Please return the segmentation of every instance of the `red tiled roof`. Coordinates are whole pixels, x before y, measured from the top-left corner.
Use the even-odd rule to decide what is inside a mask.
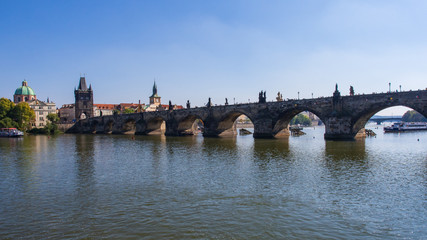
[[[118,105],[114,104],[95,104],[93,105],[99,108],[97,109],[108,109],[112,110],[116,108]]]

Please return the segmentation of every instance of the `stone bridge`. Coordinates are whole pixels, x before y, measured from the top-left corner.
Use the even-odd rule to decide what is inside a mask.
[[[259,103],[254,103],[204,107],[162,111],[137,113],[95,117],[78,121],[68,132],[73,133],[136,134],[140,135],[159,134],[163,133],[168,136],[180,136],[197,134],[197,127],[195,122],[198,118],[204,124],[203,136],[210,137],[232,136],[237,134],[235,120],[242,114],[246,115],[254,124],[253,138],[276,138],[289,136],[288,126],[292,118],[299,113],[305,111],[311,112],[318,116],[325,125],[324,139],[341,140],[349,140],[364,134],[364,127],[367,122],[375,113],[386,108],[396,106],[405,106],[413,109],[427,117],[427,90],[410,91],[348,96],[341,96],[337,89],[332,97]]]

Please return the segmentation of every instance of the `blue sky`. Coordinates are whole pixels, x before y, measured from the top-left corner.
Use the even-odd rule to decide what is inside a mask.
[[[188,98],[193,105],[203,105],[210,96],[214,103],[223,104],[226,97],[232,102],[256,101],[259,91],[267,90],[267,100],[273,100],[279,90],[285,98],[304,98],[331,96],[336,82],[343,95],[347,95],[352,84],[356,93],[386,92],[390,81],[394,90],[402,86],[402,90],[427,88],[427,1],[317,1],[252,1],[248,0],[240,1],[94,1],[35,1],[3,0],[0,4],[0,77],[1,81],[0,96],[12,99],[15,90],[25,78],[36,93],[38,98],[43,100],[48,97],[59,105],[74,102],[73,90],[77,85],[81,73],[86,73],[87,82],[93,86],[95,103],[147,102],[155,78],[162,101],[185,105]]]

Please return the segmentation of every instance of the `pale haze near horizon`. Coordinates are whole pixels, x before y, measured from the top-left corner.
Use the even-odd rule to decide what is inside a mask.
[[[174,1],[3,1],[0,11],[0,77],[2,84],[0,96],[12,99],[14,91],[25,78],[42,101],[48,97],[59,106],[74,102],[74,88],[78,86],[80,74],[86,74],[86,81],[94,88],[94,103],[147,103],[155,78],[163,102],[184,105],[188,99],[195,106],[202,106],[211,97],[214,104],[224,104],[226,97],[230,103],[256,102],[260,90],[267,91],[267,101],[273,101],[279,90],[285,99],[305,98],[331,96],[337,83],[342,95],[348,95],[350,85],[354,87],[356,94],[388,91],[390,82],[392,91],[426,89],[427,85],[427,33],[425,29],[427,21],[427,1],[421,1]],[[401,107],[384,110],[378,115],[401,115],[408,109]]]

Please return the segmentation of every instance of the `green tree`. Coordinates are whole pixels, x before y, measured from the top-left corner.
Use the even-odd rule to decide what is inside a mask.
[[[5,98],[1,98],[0,101],[0,120],[7,117],[10,117],[10,112],[14,107],[15,104],[11,101],[10,100]]]
[[[46,124],[45,128],[47,133],[50,134],[54,134],[59,132],[58,129],[57,123],[58,123],[60,119],[56,113],[51,113],[47,115],[47,119],[50,121]]]
[[[311,126],[311,121],[309,117],[305,115],[300,113],[301,114],[296,115],[291,121],[290,124],[293,125],[297,125],[299,124],[305,126]]]
[[[16,127],[16,123],[10,118],[9,117],[5,117],[5,118],[0,119],[0,128],[12,128]]]
[[[54,124],[57,124],[58,123],[60,119],[58,115],[59,114],[54,113],[50,113],[47,115],[47,119]]]
[[[425,117],[416,111],[414,110],[408,110],[402,117],[402,121],[407,122],[427,122],[427,121],[426,117]]]
[[[124,110],[123,113],[124,114],[136,113],[135,112],[135,110],[131,108],[128,108]]]
[[[35,114],[33,109],[31,109],[27,102],[22,102],[17,104],[16,104],[12,110],[10,115],[13,121],[16,122],[16,126],[21,130],[26,130],[31,128],[30,123],[31,121],[35,120]]]

